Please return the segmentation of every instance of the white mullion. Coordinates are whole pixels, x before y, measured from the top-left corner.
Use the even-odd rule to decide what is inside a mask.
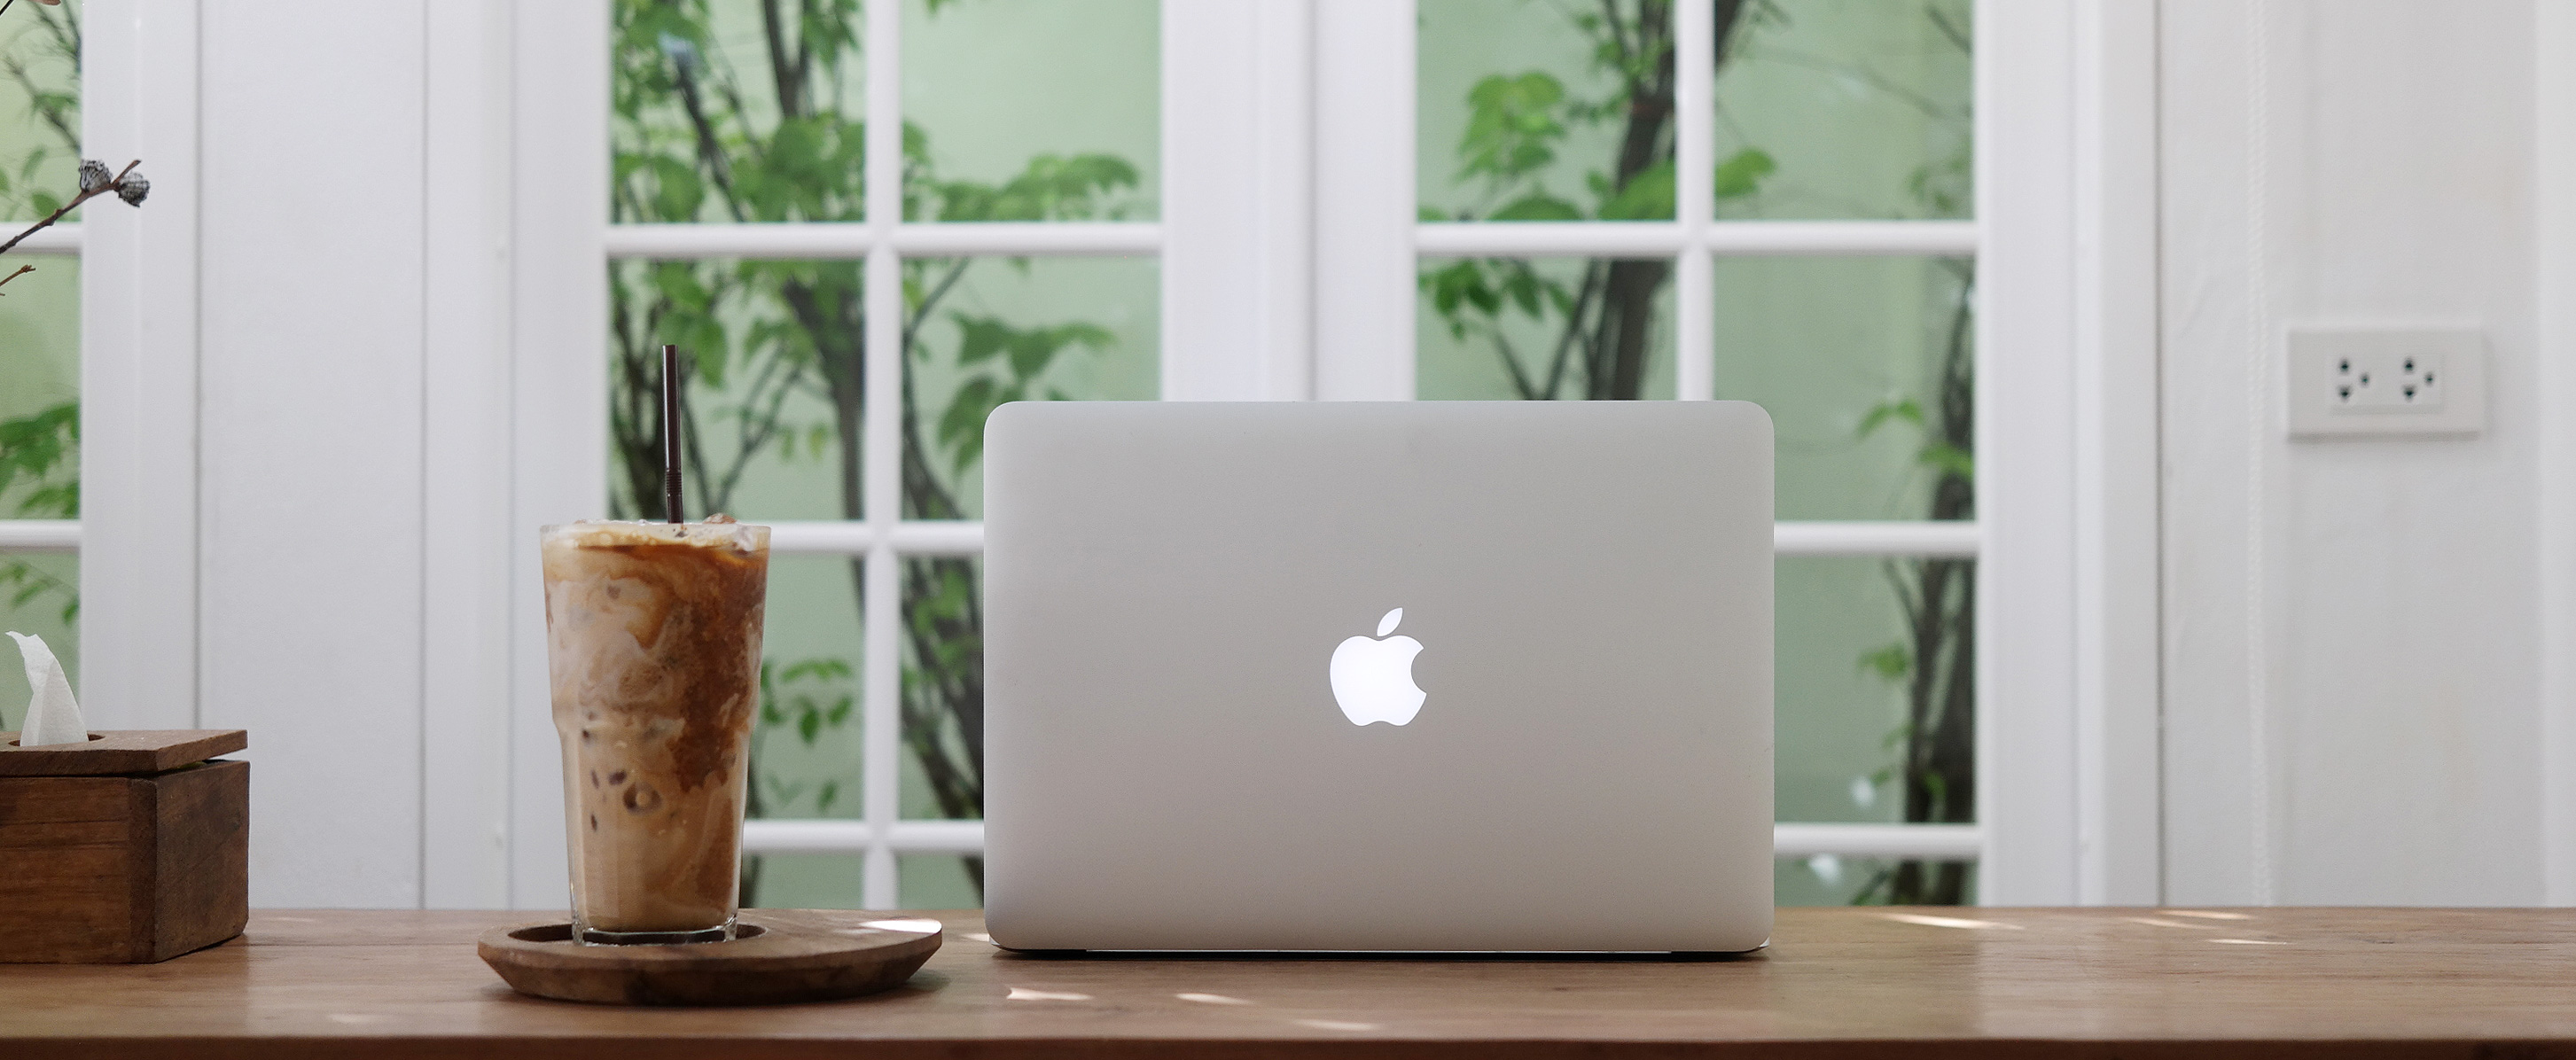
[[[834,853],[884,849],[902,853],[981,854],[984,848],[984,822],[977,820],[900,820],[882,828],[860,821],[814,819],[788,820],[746,821],[744,847],[748,853]],[[1984,838],[1982,827],[1970,824],[1846,823],[1786,823],[1774,825],[1774,857],[1802,857],[1826,854],[1851,857],[1920,858],[1972,861],[1980,859]]]
[[[0,553],[47,552],[78,553],[81,544],[82,524],[76,520],[0,520]]]
[[[1717,221],[1704,218],[1695,228],[1678,222],[1432,222],[1413,225],[1416,252],[1428,256],[1497,257],[1591,256],[1660,258],[1697,246],[1725,256],[1971,256],[1977,251],[1977,222],[1942,220],[1824,221]],[[873,223],[783,222],[775,223],[620,224],[607,227],[604,246],[609,257],[662,259],[737,258],[858,259],[885,242],[910,256],[1132,256],[1156,254],[1164,241],[1164,225],[1152,222],[1000,222],[899,224],[889,233]]]
[[[1590,221],[1586,222],[1430,222],[1414,224],[1414,248],[1422,256],[1459,257],[1606,256],[1613,257],[1652,257],[1676,255],[1687,245],[1700,245],[1720,256],[1972,256],[1978,252],[1979,226],[1975,221],[1927,220],[1803,221],[1710,221],[1693,234],[1677,222]]]
[[[772,819],[747,821],[743,846],[748,853],[839,853],[863,851],[879,845],[896,853],[935,853],[980,854],[984,847],[984,822],[977,820],[900,820],[881,830],[861,821],[834,819]]]
[[[1985,838],[1981,826],[1958,824],[1810,824],[1785,823],[1774,826],[1774,857],[1795,857],[1828,854],[1840,856],[1974,861],[1981,860]]]
[[[890,235],[877,224],[842,222],[780,222],[772,223],[667,223],[611,225],[606,231],[605,248],[610,258],[672,260],[726,258],[853,260],[888,242],[907,256],[1127,256],[1155,254],[1161,247],[1164,226],[1153,222],[1043,222],[897,223]]]
[[[1143,256],[1159,254],[1164,242],[1163,225],[1153,222],[1104,222],[1050,221],[1042,222],[986,222],[903,224],[892,234],[896,248],[907,256]]]
[[[1677,324],[1675,341],[1676,399],[1698,401],[1714,399],[1714,297],[1711,254],[1703,247],[1693,246],[1680,252],[1675,269]]]
[[[1781,556],[1976,558],[1983,545],[1982,525],[1973,521],[1785,521],[1774,524],[1774,549]],[[901,556],[980,556],[985,538],[982,522],[962,520],[902,520],[885,529],[870,522],[811,521],[773,523],[773,555],[857,556],[883,545]],[[0,523],[0,549],[43,547],[40,542],[76,540],[76,524],[42,522]]]
[[[1919,522],[1779,522],[1774,525],[1774,556],[1793,557],[1856,557],[1977,558],[1983,546],[1983,531],[1979,523],[1966,521],[1923,521]]]
[[[1713,213],[1713,158],[1714,0],[1687,0],[1672,9],[1677,72],[1675,108],[1676,136],[1676,219],[1686,239],[1675,266],[1677,325],[1675,343],[1676,397],[1683,400],[1708,400],[1714,397],[1713,264],[1706,240]]]
[[[864,849],[861,904],[870,908],[891,909],[898,901],[895,852],[884,841],[899,811],[900,687],[900,563],[889,542],[900,515],[902,352],[900,348],[904,305],[900,262],[892,239],[902,220],[900,57],[901,0],[868,0],[866,11],[866,226],[875,241],[865,256],[863,516],[874,537],[866,553],[863,601],[862,760],[862,812],[871,836]]]
[[[82,244],[82,225],[76,222],[60,223],[26,235],[10,252],[24,256],[78,257]],[[34,220],[0,222],[0,229],[21,230]]]

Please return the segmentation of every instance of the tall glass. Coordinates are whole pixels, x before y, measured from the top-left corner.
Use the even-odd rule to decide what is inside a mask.
[[[693,524],[582,522],[541,528],[553,714],[563,749],[574,937],[593,944],[700,942],[731,939],[738,908],[739,861],[751,731],[756,717],[770,528],[714,521]]]

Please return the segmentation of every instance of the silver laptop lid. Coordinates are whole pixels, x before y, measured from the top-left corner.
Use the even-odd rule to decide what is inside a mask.
[[[986,902],[995,941],[1022,949],[1430,950],[1744,950],[1764,943],[1772,917],[1772,430],[1760,407],[1742,402],[1416,403],[1023,403],[1001,407],[986,426]]]

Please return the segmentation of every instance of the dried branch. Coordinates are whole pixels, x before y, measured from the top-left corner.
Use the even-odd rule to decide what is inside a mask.
[[[47,217],[35,223],[5,243],[0,243],[0,254],[4,254],[37,231],[50,226],[90,199],[113,192],[133,205],[139,205],[149,185],[138,176],[131,176],[140,163],[136,160],[131,162],[111,180],[84,189]],[[134,194],[127,196],[129,176],[133,181]],[[0,0],[0,10],[5,10],[5,0]]]

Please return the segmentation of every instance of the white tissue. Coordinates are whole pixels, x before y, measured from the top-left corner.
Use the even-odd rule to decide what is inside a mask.
[[[19,742],[22,747],[87,742],[88,735],[66,675],[60,663],[40,636],[8,632],[20,649],[29,685],[33,693],[23,722]]]

